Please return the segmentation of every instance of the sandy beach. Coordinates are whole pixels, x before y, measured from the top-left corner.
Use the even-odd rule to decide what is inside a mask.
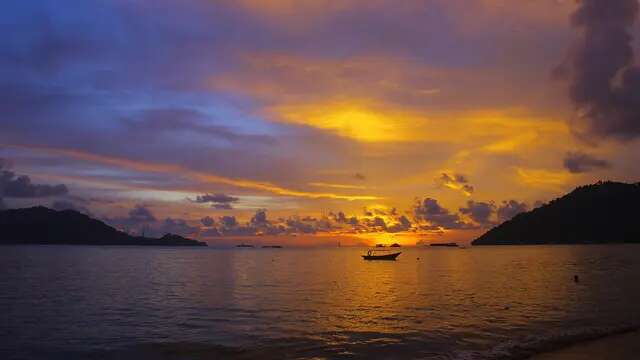
[[[531,358],[531,360],[597,360],[602,359],[613,360],[632,359],[637,358],[640,353],[640,330],[628,333],[620,334],[588,342],[577,344],[555,351],[538,355]]]

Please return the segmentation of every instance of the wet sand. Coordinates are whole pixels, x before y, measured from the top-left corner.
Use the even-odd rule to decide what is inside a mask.
[[[628,333],[620,334],[583,343],[577,344],[555,351],[538,355],[531,358],[531,360],[593,360],[605,359],[609,360],[636,359],[640,354],[640,330]]]

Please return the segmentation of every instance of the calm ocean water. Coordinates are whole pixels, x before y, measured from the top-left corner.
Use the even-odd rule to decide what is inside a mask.
[[[379,358],[476,359],[521,358],[551,348],[636,327],[640,320],[640,246],[629,245],[589,246],[533,246],[454,249],[404,248],[397,262],[365,262],[359,257],[364,248],[296,249],[235,249],[63,246],[0,246],[0,359],[212,359],[225,358]],[[572,281],[575,273],[581,278],[579,284]]]

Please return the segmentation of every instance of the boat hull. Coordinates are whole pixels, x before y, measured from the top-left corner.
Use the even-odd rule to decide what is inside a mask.
[[[396,260],[396,258],[402,253],[400,252],[396,253],[381,255],[362,255],[363,259],[366,260],[392,260],[390,261]]]

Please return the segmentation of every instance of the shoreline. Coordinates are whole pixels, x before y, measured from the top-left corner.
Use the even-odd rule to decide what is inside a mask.
[[[585,360],[589,359],[594,360],[602,359],[619,360],[635,358],[640,352],[640,330],[635,330],[614,334],[600,338],[577,343],[551,351],[538,354],[528,358],[531,360]]]

